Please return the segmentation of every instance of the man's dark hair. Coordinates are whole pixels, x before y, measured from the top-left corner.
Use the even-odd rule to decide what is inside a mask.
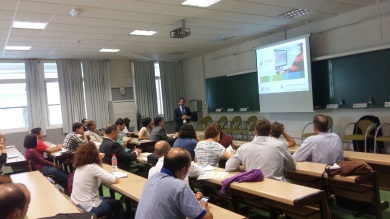
[[[19,188],[17,184],[11,183],[8,183],[4,184],[0,184],[0,205],[2,210],[0,212],[0,218],[6,218],[16,209],[20,209],[22,212],[27,202],[27,198],[23,191]]]
[[[147,127],[150,122],[151,122],[151,118],[147,117],[146,117],[142,119],[142,123],[141,121],[143,127]]]
[[[154,125],[156,126],[160,125],[159,124],[163,119],[163,117],[155,117],[154,120]]]
[[[115,125],[123,125],[125,123],[123,119],[122,118],[118,118],[115,123]]]
[[[129,128],[130,122],[131,120],[127,117],[126,116],[123,120],[125,125],[127,128],[128,130]]]
[[[173,173],[175,173],[183,168],[183,167],[188,168],[189,168],[191,161],[191,157],[189,153],[186,149],[179,147],[175,147],[170,150],[166,156],[164,156],[164,161],[163,168],[170,170]],[[179,151],[179,153],[173,154],[173,151]]]
[[[194,127],[191,125],[185,124],[184,123],[180,129],[179,134],[180,139],[181,138],[185,138],[196,139],[196,133]]]
[[[261,119],[257,121],[255,127],[256,131],[259,136],[269,136],[271,128],[271,126],[270,122],[266,119]]]
[[[25,136],[24,142],[24,146],[26,149],[30,149],[38,147],[37,146],[37,135],[33,134],[29,134]]]
[[[83,124],[78,122],[77,122],[73,124],[72,127],[72,131],[74,132],[78,129],[83,126]]]
[[[179,98],[178,102],[181,100],[185,101],[185,99],[181,97],[182,98]]]
[[[324,115],[320,114],[313,116],[313,125],[321,132],[326,132],[328,129],[328,118]]]
[[[83,123],[88,119],[85,118],[83,118],[81,123]]]
[[[31,134],[39,135],[41,130],[43,130],[39,127],[31,129]]]
[[[108,126],[107,126],[105,130],[105,134],[109,135],[110,134],[114,131],[117,131],[117,125],[113,124]]]
[[[87,124],[87,129],[90,130],[92,125],[94,124],[92,123],[96,123],[95,122],[94,120],[89,120]]]

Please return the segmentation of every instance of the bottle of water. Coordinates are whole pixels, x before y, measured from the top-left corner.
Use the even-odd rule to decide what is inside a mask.
[[[113,172],[117,172],[118,171],[117,164],[117,159],[115,154],[113,154],[112,157],[112,164]]]

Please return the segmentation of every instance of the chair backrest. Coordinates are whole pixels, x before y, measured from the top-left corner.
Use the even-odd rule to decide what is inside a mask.
[[[218,123],[221,127],[222,130],[226,125],[228,121],[227,117],[225,116],[221,116],[218,121]]]
[[[210,122],[211,124],[212,120],[211,116],[205,116],[207,117],[202,118],[201,122],[204,127],[207,127]]]
[[[242,121],[242,120],[241,116],[237,116],[233,117],[233,118],[231,122],[231,124],[232,128],[233,128],[239,125]]]
[[[333,121],[332,117],[328,116],[326,116],[328,120],[328,130],[327,128],[328,132],[330,129],[332,133]]]
[[[365,134],[368,128],[372,123],[373,125],[373,122],[369,120],[360,120],[359,122],[358,120],[357,126],[362,132],[362,134]]]
[[[257,121],[257,117],[255,116],[250,116],[247,121],[246,123],[247,125],[248,131],[254,131],[254,128]]]

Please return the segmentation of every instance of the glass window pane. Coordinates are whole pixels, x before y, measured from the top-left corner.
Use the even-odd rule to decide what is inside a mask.
[[[155,76],[157,77],[158,76],[159,78],[160,74],[159,63],[157,62],[154,63]]]
[[[25,64],[23,63],[0,63],[0,79],[25,79]]]
[[[26,85],[25,83],[15,83],[11,84],[0,84],[0,108],[19,107],[25,107],[27,106]]]
[[[46,82],[46,86],[47,100],[48,105],[59,104],[60,104],[59,83],[58,85],[58,82]]]
[[[28,126],[28,112],[27,107],[22,107],[18,108],[6,108],[0,109],[0,129],[4,129],[23,128],[27,128]]]
[[[57,64],[55,63],[44,63],[44,71],[45,77],[46,79],[51,78],[58,78],[57,68]]]
[[[48,106],[49,116],[49,125],[58,124],[62,124],[62,120],[61,107],[60,105],[50,105]]]

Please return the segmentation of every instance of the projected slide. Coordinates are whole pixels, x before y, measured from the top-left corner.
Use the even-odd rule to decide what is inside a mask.
[[[259,94],[278,93],[286,92],[305,91],[309,90],[308,69],[308,59],[307,54],[308,44],[307,40],[305,38],[287,42],[283,42],[279,44],[256,49],[259,89]]]

